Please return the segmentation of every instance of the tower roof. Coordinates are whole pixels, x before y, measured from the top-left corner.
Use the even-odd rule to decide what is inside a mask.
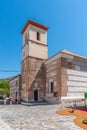
[[[44,30],[48,30],[48,27],[45,26],[34,21],[30,20],[28,20],[21,32],[23,34],[29,25],[33,25],[40,28]]]

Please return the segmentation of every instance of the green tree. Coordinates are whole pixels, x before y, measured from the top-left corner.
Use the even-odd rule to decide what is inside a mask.
[[[6,95],[8,97],[10,93],[9,86],[9,81],[4,81],[0,82],[0,95]]]

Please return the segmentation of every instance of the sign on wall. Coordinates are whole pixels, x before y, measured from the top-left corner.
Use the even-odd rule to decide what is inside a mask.
[[[87,97],[87,92],[83,94],[85,95],[84,96],[85,100],[84,99],[85,106],[86,108],[87,101],[86,103],[87,99],[86,101]]]
[[[84,93],[85,98],[87,98],[87,93]]]

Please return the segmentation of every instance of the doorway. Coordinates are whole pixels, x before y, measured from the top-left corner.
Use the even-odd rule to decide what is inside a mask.
[[[38,90],[35,90],[34,93],[34,101],[38,101]]]

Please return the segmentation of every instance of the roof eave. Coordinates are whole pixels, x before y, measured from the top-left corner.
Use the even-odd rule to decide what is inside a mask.
[[[31,20],[28,20],[21,32],[21,34],[25,34],[24,33],[29,25],[33,25],[47,31],[48,29],[49,28],[36,22]]]

